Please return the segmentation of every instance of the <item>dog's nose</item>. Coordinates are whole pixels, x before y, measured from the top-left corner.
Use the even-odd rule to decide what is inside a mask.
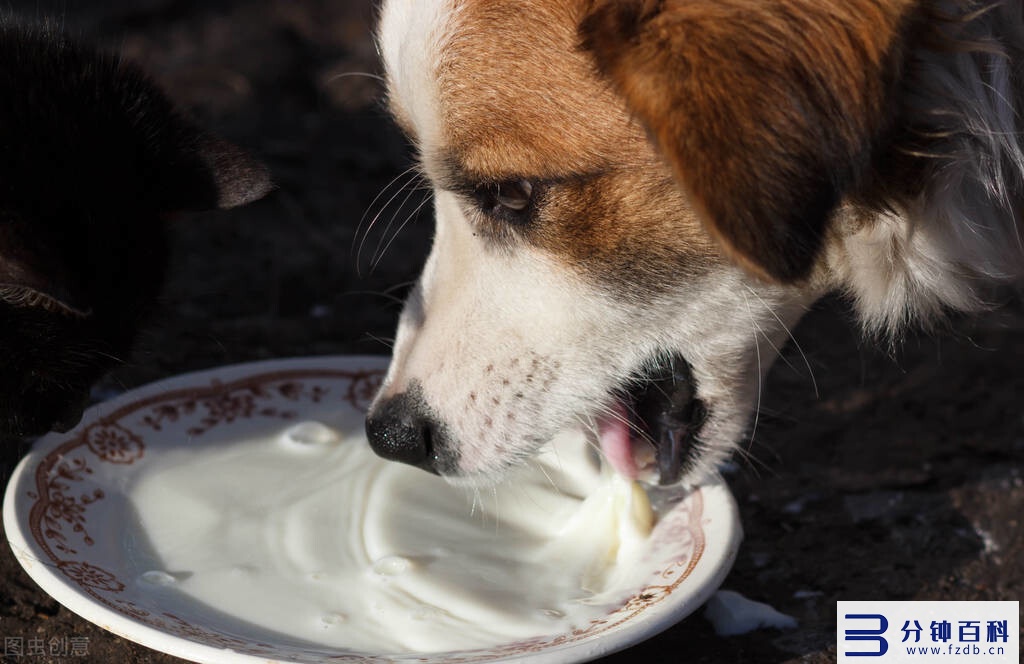
[[[371,447],[377,455],[389,460],[410,464],[439,475],[434,447],[436,428],[421,399],[407,393],[400,393],[379,404],[367,418],[365,425],[367,436]]]

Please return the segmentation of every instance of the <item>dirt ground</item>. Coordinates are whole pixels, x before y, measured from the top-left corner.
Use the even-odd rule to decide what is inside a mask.
[[[954,322],[936,334],[912,336],[892,352],[862,341],[842,302],[825,301],[794,331],[803,355],[792,344],[767,381],[755,437],[728,477],[739,502],[747,538],[725,586],[798,618],[799,628],[784,632],[765,630],[720,639],[699,614],[645,643],[603,661],[614,662],[774,663],[835,661],[836,600],[907,599],[1020,599],[1024,592],[1024,414],[1024,309],[1018,296],[1007,294],[1006,306],[988,315]],[[175,227],[176,262],[161,314],[143,340],[133,364],[120,369],[100,387],[107,393],[189,370],[264,358],[336,353],[386,353],[401,295],[418,272],[431,235],[429,208],[414,214],[422,195],[407,174],[408,148],[383,115],[371,31],[373,7],[357,0],[38,0],[9,2],[4,5],[43,16],[52,8],[66,24],[120,48],[147,66],[176,99],[210,127],[262,155],[272,167],[280,189],[268,199],[244,210],[193,216]],[[87,654],[5,656],[8,662],[168,663],[181,661],[126,642],[78,618],[37,589],[4,545],[0,554],[0,638],[11,639],[87,638]],[[5,481],[23,450],[12,446],[0,450],[0,479]],[[366,210],[382,220],[361,244],[357,227]]]

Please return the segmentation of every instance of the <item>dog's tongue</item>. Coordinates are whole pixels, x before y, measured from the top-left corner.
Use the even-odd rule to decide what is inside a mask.
[[[638,473],[638,468],[633,454],[629,423],[630,419],[625,407],[621,400],[616,400],[610,412],[602,416],[598,421],[598,428],[599,444],[606,460],[619,474],[631,480],[637,479]]]

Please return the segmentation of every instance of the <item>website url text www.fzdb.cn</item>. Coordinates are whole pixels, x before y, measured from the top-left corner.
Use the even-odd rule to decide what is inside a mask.
[[[906,653],[910,655],[927,655],[931,656],[946,655],[971,655],[975,656],[984,655],[1006,655],[1005,648],[1001,646],[991,646],[961,645],[949,644],[946,646],[906,646]]]

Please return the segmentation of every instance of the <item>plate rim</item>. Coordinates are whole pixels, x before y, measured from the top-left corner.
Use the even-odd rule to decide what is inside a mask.
[[[278,358],[224,365],[170,376],[131,389],[88,408],[80,424],[65,434],[50,433],[35,441],[29,453],[18,463],[7,482],[2,511],[7,543],[24,570],[42,590],[78,616],[118,636],[172,656],[194,661],[231,664],[284,663],[297,661],[286,656],[280,659],[240,652],[193,640],[165,631],[120,612],[90,596],[51,563],[33,553],[45,553],[32,537],[28,511],[22,504],[29,500],[24,490],[26,481],[31,487],[34,471],[50,454],[98,421],[110,417],[122,408],[173,390],[200,389],[200,381],[208,388],[213,382],[232,383],[248,377],[314,369],[383,371],[391,359],[382,355],[355,354]],[[651,603],[630,629],[613,629],[589,639],[556,645],[543,650],[459,661],[500,662],[535,662],[539,664],[565,664],[588,661],[614,653],[651,638],[695,612],[717,590],[733,566],[742,536],[737,503],[721,477],[699,486],[705,504],[712,502],[722,505],[716,512],[715,538],[708,538],[706,528],[702,549],[695,556],[691,567],[681,580],[697,586],[679,602]],[[698,562],[713,549],[721,551],[717,564],[701,567]],[[422,653],[426,663],[439,653]],[[374,661],[375,654],[367,654],[365,661]],[[689,572],[699,572],[696,579]],[[360,661],[357,654],[351,661]]]

